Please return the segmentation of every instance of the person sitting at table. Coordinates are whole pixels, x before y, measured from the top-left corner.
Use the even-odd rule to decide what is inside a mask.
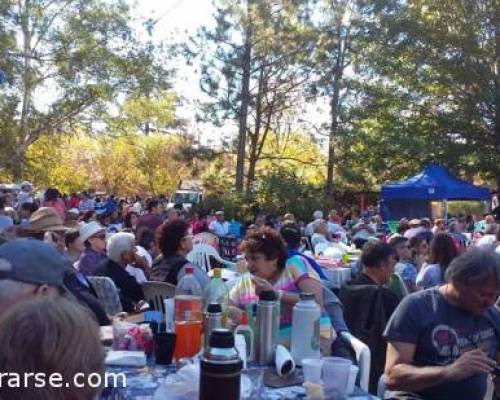
[[[144,296],[142,288],[135,278],[126,271],[127,265],[135,263],[136,259],[136,255],[135,238],[133,234],[124,232],[113,234],[108,240],[107,247],[107,258],[98,265],[95,276],[105,276],[111,278],[119,291],[119,296],[124,312],[134,312],[138,303],[142,300],[144,300]]]
[[[13,385],[3,384],[0,393],[0,399],[11,400],[40,400],[44,399],[59,400],[73,399],[78,400],[92,400],[97,398],[102,388],[89,385],[88,377],[92,377],[92,383],[96,382],[98,374],[104,381],[104,352],[101,345],[98,327],[87,311],[75,303],[63,298],[54,299],[44,296],[22,302],[11,308],[0,320],[0,370],[21,377],[21,381],[28,379],[27,384]],[[50,384],[53,376],[61,377],[62,386]],[[46,384],[41,387],[39,379]],[[79,373],[81,380],[77,381]]]
[[[452,261],[457,255],[457,250],[452,238],[447,233],[439,233],[433,239],[430,246],[430,251],[429,262],[423,265],[418,274],[416,280],[416,284],[419,289],[427,289],[436,286],[440,286],[443,282],[446,269]]]
[[[387,388],[395,392],[387,393],[384,398],[393,400],[414,399],[439,400],[443,399],[464,400],[482,400],[486,396],[488,373],[492,373],[496,363],[500,362],[500,312],[493,306],[500,291],[500,256],[495,254],[491,249],[472,248],[452,261],[445,273],[446,285],[421,291],[406,297],[395,311],[388,324],[385,335],[388,341],[387,360],[385,370]],[[496,376],[496,392],[500,395],[500,379]]]
[[[383,372],[385,363],[386,344],[382,336],[387,322],[399,303],[399,298],[390,289],[385,286],[389,281],[396,263],[395,251],[388,244],[373,241],[366,244],[361,255],[362,271],[359,277],[348,285],[341,288],[339,297],[344,307],[344,314],[347,325],[352,334],[361,340],[370,348],[371,354],[370,383],[370,392],[376,393],[378,381]]]
[[[328,230],[328,226],[325,220],[320,219],[315,221],[313,228],[314,232],[311,238],[311,243],[314,250],[318,244],[323,243],[330,245],[332,241],[331,233]]]
[[[323,289],[318,275],[302,256],[296,255],[289,258],[285,243],[279,234],[271,228],[265,227],[245,237],[240,247],[245,256],[248,270],[253,276],[256,294],[258,295],[263,291],[273,290],[281,303],[280,335],[280,342],[285,345],[289,345],[291,337],[292,308],[299,300],[299,293],[313,293],[322,310],[322,315],[320,321],[320,344],[324,354],[330,354],[331,345],[336,336],[329,317],[323,306]],[[238,301],[237,293],[231,290],[230,298],[236,305]]]
[[[323,212],[320,210],[316,210],[313,214],[313,219],[305,228],[304,234],[307,236],[312,236],[314,233],[314,227],[317,221],[323,219]]]
[[[408,238],[398,235],[393,237],[389,240],[389,244],[394,250],[397,257],[397,263],[395,267],[395,271],[401,278],[404,282],[410,294],[417,291],[416,280],[418,272],[415,265],[412,260],[412,252],[410,247]]]
[[[280,229],[280,234],[287,245],[288,251],[288,259],[295,256],[300,256],[304,258],[311,267],[316,271],[322,282],[323,290],[323,297],[324,307],[328,314],[335,332],[340,333],[349,331],[345,322],[343,312],[343,306],[338,298],[328,287],[328,280],[319,264],[312,258],[298,251],[301,241],[301,236],[300,229],[295,223],[287,223]],[[351,358],[349,352],[349,347],[339,334],[332,345],[332,355],[339,356],[346,358]]]
[[[191,265],[194,269],[194,275],[203,290],[207,286],[210,280],[206,272],[198,266],[192,264],[187,260],[186,256],[193,248],[193,236],[190,232],[190,223],[182,219],[177,219],[170,222],[166,222],[161,229],[158,245],[161,251],[161,256],[156,259],[153,265],[150,276],[150,280],[154,281],[167,282],[176,285],[181,278],[185,275],[185,268]]]

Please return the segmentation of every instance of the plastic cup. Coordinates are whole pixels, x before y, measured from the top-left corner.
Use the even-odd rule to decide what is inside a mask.
[[[308,382],[317,383],[321,383],[322,374],[323,366],[323,360],[319,359],[307,358],[302,360],[302,364],[304,379],[304,381]]]
[[[347,394],[350,395],[354,392],[356,380],[359,370],[359,368],[355,365],[351,365],[350,368],[350,372],[348,381],[347,386]]]
[[[165,332],[161,332],[154,335],[155,353],[155,358],[156,364],[163,365],[168,365],[172,363],[172,359],[174,352],[175,348],[176,336],[174,333]]]
[[[352,363],[350,360],[339,357],[325,357],[323,360],[323,378],[325,389],[325,393],[328,398],[341,399],[345,398],[347,395],[347,389]]]

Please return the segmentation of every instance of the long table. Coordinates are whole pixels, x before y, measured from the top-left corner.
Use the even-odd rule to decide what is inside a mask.
[[[114,374],[124,374],[126,377],[126,385],[125,387],[119,379],[117,387],[106,387],[100,396],[100,400],[153,400],[155,392],[163,380],[166,376],[175,372],[175,365],[163,366],[150,365],[144,368],[122,367],[108,367],[106,372]],[[275,389],[263,386],[258,397],[263,400],[294,399],[306,399],[305,389],[301,386],[295,386],[279,389]],[[363,391],[357,386],[354,392],[348,399],[367,400],[378,399]],[[258,367],[252,365],[249,370],[249,374],[255,371]]]

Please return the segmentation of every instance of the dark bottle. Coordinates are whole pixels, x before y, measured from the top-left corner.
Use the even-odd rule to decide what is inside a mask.
[[[209,343],[209,347],[206,349],[200,365],[200,383],[199,400],[239,400],[240,396],[241,374],[242,362],[234,345],[234,336],[232,332],[226,329],[216,329],[211,332]]]

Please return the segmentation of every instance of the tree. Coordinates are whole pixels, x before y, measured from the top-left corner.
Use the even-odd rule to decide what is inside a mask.
[[[394,151],[396,143],[405,154],[412,152],[424,163],[430,160],[446,164],[460,174],[470,176],[478,173],[494,182],[500,189],[500,5],[497,0],[478,0],[474,2],[462,0],[454,0],[438,2],[429,0],[413,0],[404,2],[386,0],[377,3],[377,8],[372,28],[378,37],[366,48],[369,68],[375,74],[370,81],[372,88],[377,85],[380,97],[371,99],[369,106],[371,114],[365,114],[364,122],[373,120],[384,114],[389,117],[372,130],[379,140],[376,144],[380,156],[391,155],[401,159]],[[423,147],[412,150],[404,147],[416,143]],[[385,147],[392,137],[396,139],[394,145]],[[361,123],[360,129],[366,131],[366,124]]]
[[[13,173],[15,179],[19,179],[22,173],[27,148],[41,136],[75,132],[92,131],[95,124],[107,110],[107,105],[118,100],[120,93],[133,92],[147,81],[150,87],[153,80],[166,78],[163,69],[156,61],[150,49],[151,45],[140,42],[132,28],[129,8],[125,0],[20,0],[16,2],[9,0],[0,0],[0,70],[4,71],[8,81],[7,88],[0,91],[0,132],[2,144],[0,166]]]
[[[299,62],[307,52],[300,20],[301,1],[284,0],[272,2],[248,0],[241,2],[225,0],[216,2],[217,10],[215,15],[216,27],[212,30],[203,27],[187,52],[188,57],[199,56],[201,65],[201,89],[210,96],[211,100],[204,105],[204,116],[220,126],[232,120],[238,123],[237,152],[235,186],[237,192],[242,192],[246,185],[247,194],[251,191],[255,177],[256,165],[261,155],[263,143],[271,130],[276,130],[278,121],[299,101],[298,91],[304,79],[301,69],[304,64]],[[248,157],[248,169],[244,186],[245,157]]]

